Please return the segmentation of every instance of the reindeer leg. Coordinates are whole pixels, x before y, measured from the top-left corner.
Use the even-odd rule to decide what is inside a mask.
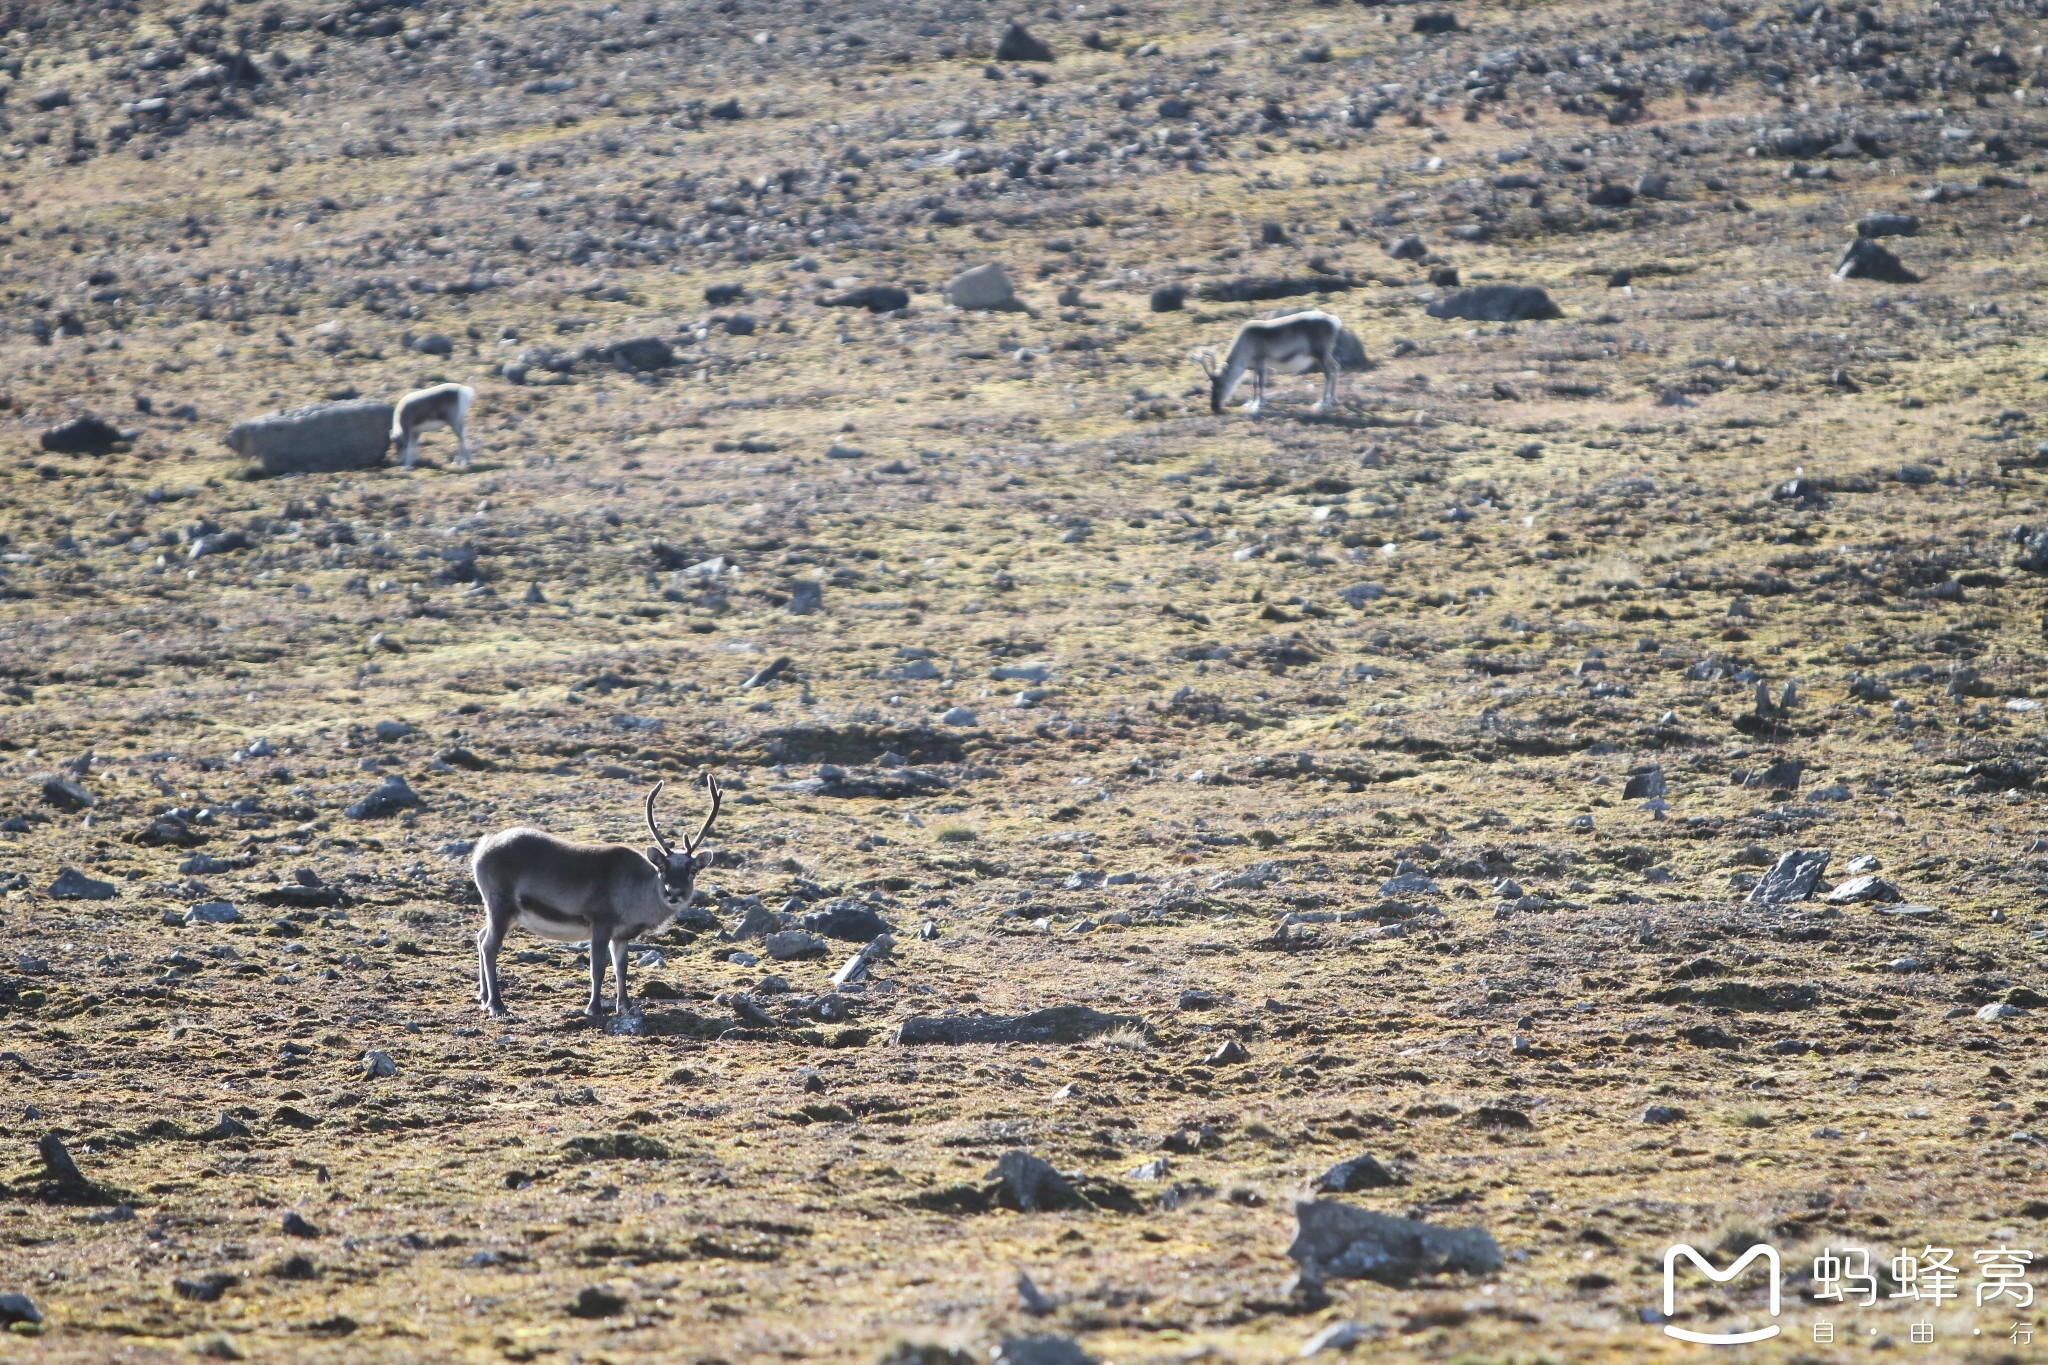
[[[590,1018],[599,1018],[605,1013],[604,990],[606,965],[610,952],[610,938],[608,933],[594,927],[589,945],[590,967],[590,995],[585,1012]]]
[[[615,979],[615,1012],[622,1018],[629,1013],[627,978],[627,954],[630,945],[626,938],[614,938],[610,945],[610,957]]]
[[[507,1013],[501,997],[496,966],[497,957],[509,925],[509,918],[502,918],[487,905],[485,924],[478,934],[479,964],[479,1005],[484,1012],[494,1017],[501,1017]]]
[[[472,458],[466,439],[466,430],[459,425],[455,428],[458,441],[458,464],[465,468],[470,466]]]
[[[1245,410],[1248,416],[1257,416],[1263,405],[1266,380],[1266,368],[1262,365],[1254,368],[1254,400]]]

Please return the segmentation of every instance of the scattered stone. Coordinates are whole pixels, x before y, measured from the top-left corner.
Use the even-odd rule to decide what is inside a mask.
[[[1760,877],[1746,899],[1748,903],[1757,904],[1789,903],[1809,899],[1830,858],[1829,852],[1824,850],[1809,851],[1791,850],[1780,857],[1774,866]]]
[[[1669,1125],[1679,1123],[1685,1120],[1687,1116],[1686,1111],[1680,1107],[1657,1104],[1653,1104],[1646,1107],[1641,1116],[1641,1121],[1646,1124],[1655,1125]]]
[[[0,1328],[18,1323],[32,1325],[43,1323],[43,1315],[25,1294],[9,1292],[0,1295]]]
[[[60,871],[46,893],[54,899],[75,899],[101,901],[116,899],[119,889],[112,883],[97,880],[86,876],[74,868],[64,867]]]
[[[45,803],[65,812],[71,812],[92,807],[98,804],[96,798],[80,784],[59,774],[49,774],[42,778],[40,784],[40,798]]]
[[[233,904],[221,899],[193,904],[185,914],[183,922],[187,924],[228,924],[240,922],[243,917]]]
[[[638,337],[615,342],[605,347],[601,356],[622,371],[650,373],[672,368],[679,363],[673,347],[665,340],[658,337]]]
[[[1896,886],[1876,876],[1867,874],[1852,877],[1839,884],[1822,898],[1829,904],[1848,904],[1866,902],[1897,904],[1905,899]]]
[[[1052,50],[1046,43],[1032,35],[1021,22],[1012,20],[998,42],[995,53],[996,60],[1006,62],[1050,63],[1055,60]]]
[[[1563,313],[1541,287],[1498,284],[1486,284],[1463,289],[1427,306],[1425,310],[1430,317],[1487,322],[1513,322],[1562,318]]]
[[[201,1141],[220,1141],[250,1137],[252,1133],[248,1126],[235,1116],[224,1112],[214,1126],[197,1134],[197,1139]]]
[[[1001,265],[996,263],[988,263],[965,270],[947,285],[946,297],[953,306],[969,311],[1014,311],[1022,308]]]
[[[1329,1193],[1353,1193],[1366,1190],[1393,1187],[1405,1183],[1370,1154],[1362,1154],[1335,1164],[1315,1180],[1314,1188]]]
[[[223,440],[232,451],[256,462],[264,473],[275,475],[365,469],[382,463],[388,444],[393,412],[392,404],[367,400],[320,403],[269,414],[235,425]]]
[[[1397,260],[1410,261],[1420,260],[1428,254],[1428,249],[1420,236],[1411,234],[1385,244],[1385,249],[1388,255]]]
[[[365,1079],[389,1078],[396,1075],[396,1065],[392,1058],[383,1050],[370,1050],[365,1052],[362,1059],[364,1064],[363,1075]]]
[[[1483,1228],[1449,1228],[1382,1214],[1333,1201],[1313,1200],[1296,1204],[1297,1230],[1286,1254],[1299,1265],[1301,1279],[1312,1284],[1331,1279],[1365,1279],[1396,1286],[1405,1284],[1419,1274],[1456,1271],[1480,1275],[1497,1273],[1504,1265],[1496,1242]]]
[[[1856,221],[1855,229],[1859,237],[1870,239],[1900,236],[1917,236],[1921,223],[1915,215],[1893,212],[1875,212]]]
[[[1072,1337],[1044,1334],[1002,1340],[993,1349],[989,1359],[990,1365],[1098,1365],[1096,1358],[1085,1351]]]
[[[101,1191],[80,1169],[57,1133],[47,1133],[38,1140],[37,1149],[55,1193],[65,1199],[81,1202],[92,1202],[100,1199]]]
[[[825,306],[838,307],[864,308],[875,314],[891,312],[908,307],[910,300],[909,292],[897,286],[883,285],[870,285],[851,290],[824,300]]]
[[[1149,295],[1149,309],[1155,313],[1163,313],[1180,311],[1184,308],[1187,295],[1186,287],[1178,284],[1171,284],[1154,288]]]
[[[1918,282],[1920,276],[1905,267],[1895,254],[1866,237],[1858,237],[1849,244],[1838,261],[1833,276],[1836,280],[1865,279],[1887,283],[1902,284]]]
[[[39,444],[43,450],[54,453],[85,454],[104,454],[122,439],[120,431],[96,416],[84,415],[51,427],[40,433]]]
[[[913,1016],[904,1020],[888,1040],[898,1046],[949,1045],[1002,1042],[1074,1044],[1125,1029],[1149,1035],[1150,1028],[1140,1017],[1102,1013],[1084,1005],[1056,1006],[1021,1015],[999,1016]]]
[[[281,1224],[281,1230],[284,1235],[309,1239],[321,1236],[319,1229],[294,1211],[284,1214]]]
[[[1666,780],[1660,769],[1652,768],[1644,772],[1633,774],[1629,777],[1623,793],[1624,799],[1645,799],[1662,797],[1667,794]]]
[[[955,706],[942,713],[939,718],[940,723],[960,727],[974,727],[977,723],[977,715],[971,710],[962,706]]]
[[[374,819],[394,815],[407,808],[420,806],[422,802],[401,776],[394,775],[388,777],[370,793],[346,808],[345,814],[352,819]]]
[[[801,930],[783,930],[767,934],[764,940],[764,949],[770,957],[780,961],[786,961],[823,956],[829,949],[827,941],[818,935]]]
[[[1974,1016],[1977,1020],[1985,1022],[1995,1022],[2000,1020],[2019,1016],[2022,1012],[2019,1008],[2009,1003],[1995,1002],[1983,1006],[1976,1011]]]
[[[822,910],[804,915],[800,921],[802,929],[814,934],[845,942],[870,943],[891,932],[892,927],[867,903],[853,899],[844,899],[828,903]]]
[[[1206,1065],[1217,1066],[1239,1064],[1250,1060],[1250,1054],[1236,1038],[1228,1039],[1212,1052],[1205,1060]]]
[[[1327,1351],[1349,1352],[1359,1345],[1378,1336],[1378,1332],[1353,1321],[1348,1320],[1335,1323],[1319,1331],[1305,1342],[1298,1353],[1299,1358],[1309,1358]]]
[[[1064,1176],[1043,1160],[1022,1149],[1014,1149],[1004,1154],[984,1178],[994,1184],[988,1195],[994,1204],[1020,1212],[1053,1211],[1093,1207]]]
[[[207,1303],[217,1302],[228,1290],[240,1284],[240,1278],[232,1273],[214,1272],[194,1279],[177,1278],[172,1281],[173,1292],[182,1298],[196,1302]]]
[[[584,1319],[599,1319],[617,1316],[626,1310],[626,1301],[618,1294],[599,1286],[591,1286],[583,1288],[566,1310],[571,1316]]]

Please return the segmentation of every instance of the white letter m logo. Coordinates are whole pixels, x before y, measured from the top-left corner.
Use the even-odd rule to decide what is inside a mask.
[[[1676,1312],[1675,1266],[1682,1255],[1714,1282],[1727,1284],[1755,1260],[1763,1258],[1769,1267],[1769,1315],[1774,1318],[1779,1316],[1781,1308],[1781,1268],[1779,1256],[1773,1247],[1763,1244],[1752,1245],[1725,1271],[1718,1270],[1694,1248],[1686,1244],[1677,1244],[1667,1249],[1663,1261],[1663,1311],[1667,1318]],[[1701,1333],[1666,1324],[1664,1328],[1665,1335],[1689,1342],[1716,1345],[1756,1342],[1779,1335],[1780,1328],[1776,1323],[1754,1330],[1730,1333]]]

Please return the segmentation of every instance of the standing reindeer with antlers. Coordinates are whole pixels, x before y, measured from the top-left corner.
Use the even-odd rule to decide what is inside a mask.
[[[1319,367],[1323,376],[1322,394],[1312,410],[1319,412],[1336,402],[1339,365],[1336,346],[1344,325],[1332,314],[1311,310],[1271,319],[1248,321],[1240,328],[1219,372],[1209,352],[1198,352],[1196,358],[1211,382],[1211,412],[1220,415],[1248,373],[1254,382],[1254,399],[1243,411],[1256,416],[1263,404],[1268,378],[1273,372],[1295,374]]]
[[[479,1005],[491,1016],[505,1015],[496,968],[497,955],[508,931],[516,923],[543,937],[562,942],[589,941],[591,989],[585,1013],[595,1019],[607,1011],[603,998],[607,957],[616,979],[615,1004],[619,1015],[628,1013],[626,951],[633,938],[663,928],[691,903],[696,875],[712,858],[700,848],[719,812],[723,792],[710,774],[705,777],[711,808],[695,838],[686,837],[680,853],[662,836],[655,819],[655,802],[665,784],[658,782],[646,798],[646,823],[656,845],[641,851],[624,844],[596,844],[562,838],[528,827],[513,827],[488,836],[475,847],[471,871],[484,902],[484,924],[479,934]]]

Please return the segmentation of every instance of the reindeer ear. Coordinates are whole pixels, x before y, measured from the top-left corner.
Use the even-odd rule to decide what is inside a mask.
[[[715,857],[715,853],[707,850],[698,852],[693,859],[696,869],[700,871],[705,870],[711,867]]]
[[[643,850],[643,855],[651,866],[659,872],[665,870],[667,857],[659,847],[649,846]]]

